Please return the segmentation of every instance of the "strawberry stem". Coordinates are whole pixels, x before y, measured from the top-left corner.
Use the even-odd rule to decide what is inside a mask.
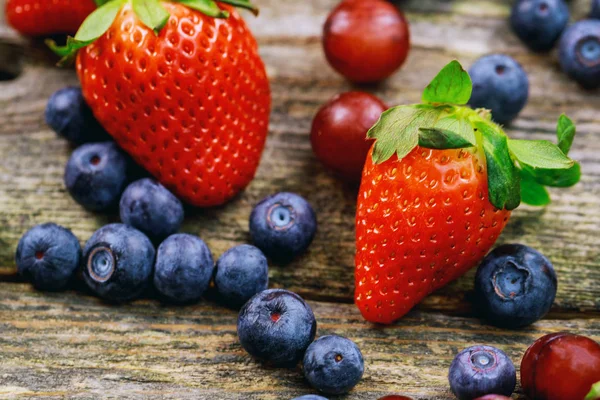
[[[499,209],[513,210],[522,201],[532,205],[547,205],[550,200],[545,186],[572,186],[580,180],[580,166],[567,156],[575,135],[575,126],[569,118],[562,114],[557,125],[558,145],[547,141],[530,141],[510,139],[498,124],[493,122],[490,111],[485,109],[472,109],[466,105],[472,90],[472,83],[468,74],[457,61],[452,61],[440,72],[426,88],[423,95],[423,104],[417,104],[394,107],[384,112],[378,121],[368,132],[367,137],[375,140],[372,156],[374,163],[383,163],[395,155],[400,161],[417,146],[421,146],[440,150],[476,146],[482,151],[486,159],[488,175],[489,199]],[[522,181],[529,186],[522,191]]]
[[[55,41],[48,39],[45,43],[52,51],[61,57],[58,65],[62,66],[72,62],[79,49],[89,45],[105,34],[112,24],[123,5],[127,2],[131,3],[134,11],[142,23],[158,34],[166,24],[170,16],[168,12],[161,4],[161,0],[96,0],[98,8],[85,19],[75,36],[67,38],[67,43],[63,46],[57,45]],[[220,8],[215,0],[172,0],[192,9],[199,11],[210,17],[221,18],[229,18],[229,12]],[[221,2],[252,11],[254,15],[258,15],[258,8],[248,0],[222,0]]]
[[[596,400],[600,399],[600,382],[598,382],[592,386],[590,393],[586,396],[584,400]]]

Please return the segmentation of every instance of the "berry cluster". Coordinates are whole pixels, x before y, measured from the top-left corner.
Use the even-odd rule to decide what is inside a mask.
[[[269,85],[254,40],[232,5],[258,11],[248,0],[194,1],[174,0],[170,2],[146,2],[143,11],[126,1],[97,2],[101,7],[86,19],[85,28],[60,47],[50,40],[49,46],[67,62],[80,50],[76,66],[83,89],[69,87],[52,94],[45,115],[48,126],[77,146],[68,161],[64,176],[65,187],[76,202],[91,212],[118,210],[121,222],[100,227],[82,247],[71,231],[52,223],[35,226],[23,235],[16,250],[17,270],[39,290],[61,290],[80,277],[94,294],[110,302],[126,302],[142,296],[151,285],[163,301],[176,304],[196,302],[211,290],[224,305],[240,310],[236,329],[241,346],[254,358],[273,367],[294,367],[301,362],[307,383],[324,394],[339,396],[352,390],[365,373],[362,353],[354,342],[334,334],[316,338],[317,322],[310,306],[298,294],[282,289],[270,289],[268,260],[286,264],[307,251],[316,234],[317,220],[312,206],[298,194],[282,192],[265,198],[254,207],[248,222],[253,245],[241,244],[226,251],[215,263],[208,245],[195,235],[180,232],[185,212],[181,199],[197,206],[221,205],[241,191],[253,178],[266,138],[270,101]],[[310,140],[316,157],[332,172],[353,184],[362,179],[357,206],[356,304],[370,322],[391,323],[404,315],[424,297],[480,264],[475,279],[475,307],[489,323],[502,328],[521,328],[534,323],[550,312],[557,290],[557,277],[551,262],[539,252],[522,244],[502,245],[488,254],[519,202],[543,206],[550,201],[546,186],[572,186],[580,179],[580,165],[568,157],[576,129],[570,118],[561,115],[557,128],[558,142],[511,140],[499,126],[515,119],[528,102],[529,78],[521,66],[508,55],[492,54],[475,61],[468,74],[456,60],[445,66],[423,92],[422,103],[388,108],[379,98],[359,91],[337,95],[316,113]],[[410,45],[409,26],[402,12],[385,0],[344,0],[330,13],[323,28],[323,50],[332,67],[353,83],[373,83],[390,77],[406,60]],[[590,18],[568,27],[569,9],[564,0],[517,0],[509,21],[517,36],[534,51],[548,51],[558,43],[562,69],[585,88],[600,87],[600,20],[600,1],[594,1]],[[587,337],[563,333],[544,336],[528,349],[521,364],[521,385],[531,399],[581,400],[600,377],[600,345]],[[495,347],[478,345],[459,352],[449,369],[450,388],[459,400],[507,400],[517,386],[517,372],[508,355]],[[20,0],[7,1],[9,23],[29,35],[72,32],[95,7],[87,0],[61,25],[55,17],[64,15],[66,2],[54,0],[47,9],[23,7]],[[130,35],[131,29],[159,33],[164,27],[168,43],[157,35]],[[214,26],[218,34],[208,42],[203,24]],[[176,51],[170,47],[185,35],[186,42]],[[159,87],[162,91],[159,99],[145,95]],[[178,53],[200,53],[194,62]],[[159,180],[152,179],[134,163],[134,159]],[[407,400],[405,396],[391,395],[380,400]],[[296,399],[323,400],[322,396],[308,395]],[[249,112],[229,112],[234,105]],[[196,42],[187,41],[198,29]],[[218,51],[223,65],[212,56]]]
[[[50,99],[46,113],[49,124],[60,134],[78,143],[84,143],[74,151],[67,164],[65,174],[65,184],[72,197],[85,208],[92,211],[109,210],[118,206],[122,223],[104,226],[93,234],[82,251],[76,238],[70,231],[54,224],[45,224],[34,227],[22,237],[17,250],[16,259],[18,270],[40,289],[53,290],[64,289],[79,266],[86,283],[95,294],[109,301],[121,302],[131,300],[141,295],[151,282],[163,299],[173,303],[186,303],[199,300],[207,290],[212,282],[219,298],[226,304],[238,308],[254,295],[268,287],[268,271],[267,258],[289,261],[304,252],[313,240],[316,230],[316,216],[308,202],[296,194],[283,192],[266,198],[255,207],[250,218],[250,231],[256,246],[240,245],[225,252],[215,264],[210,250],[201,239],[193,235],[177,233],[184,219],[184,209],[180,200],[158,182],[149,178],[143,178],[128,184],[132,161],[111,141],[94,143],[104,135],[90,135],[86,127],[95,127],[96,123],[76,88],[67,88],[55,93]]]
[[[570,14],[568,5],[565,0],[520,0],[515,2],[510,18],[511,25],[516,35],[532,50],[538,52],[550,51],[558,42],[560,64],[564,72],[586,89],[593,89],[600,86],[600,20],[600,4],[597,0],[593,1],[592,9],[588,18],[568,26]]]
[[[149,178],[142,178],[127,185],[131,176],[132,162],[112,141],[95,142],[106,139],[101,129],[90,131],[86,128],[98,126],[77,88],[65,88],[51,96],[46,113],[47,122],[62,136],[81,145],[72,154],[65,171],[65,183],[70,194],[82,206],[91,211],[103,211],[118,207],[122,223],[109,224],[95,231],[82,250],[76,237],[67,229],[51,223],[36,226],[24,234],[19,243],[16,255],[17,269],[36,287],[43,290],[58,290],[66,288],[78,271],[92,292],[109,302],[125,302],[141,297],[152,283],[161,300],[175,304],[185,304],[197,301],[212,287],[220,302],[239,310],[238,331],[240,343],[253,356],[273,366],[295,366],[302,358],[306,379],[313,387],[325,393],[340,394],[351,390],[363,376],[364,364],[361,352],[351,340],[337,336],[324,336],[315,341],[316,321],[310,306],[296,294],[282,289],[268,289],[268,258],[281,263],[289,262],[307,250],[315,235],[317,224],[315,212],[305,199],[294,193],[282,192],[265,198],[254,207],[249,219],[250,234],[255,245],[242,244],[226,251],[215,263],[211,252],[205,242],[192,234],[178,233],[184,218],[184,209],[180,200],[158,182]]]
[[[522,359],[520,371],[522,388],[528,397],[535,400],[547,400],[584,399],[594,384],[600,380],[600,345],[587,337],[566,333],[556,333],[541,337],[526,351]],[[461,351],[452,362],[449,372],[450,389],[459,400],[500,400],[509,399],[515,388],[517,380],[515,367],[509,357],[499,349],[489,346],[474,346]]]
[[[334,395],[348,393],[360,380],[364,371],[364,362],[362,354],[356,344],[347,338],[335,335],[327,335],[315,340],[317,323],[311,307],[298,295],[290,291],[279,289],[271,289],[260,292],[249,300],[240,311],[237,324],[238,337],[242,346],[249,354],[266,364],[275,367],[294,367],[301,359],[306,379],[311,386],[324,393]]]
[[[239,308],[254,295],[268,287],[268,266],[267,259],[261,250],[255,246],[244,244],[229,249],[214,263],[212,254],[205,242],[196,236],[183,233],[173,233],[166,237],[157,248],[145,233],[128,223],[113,223],[98,229],[87,241],[82,249],[77,239],[70,230],[52,223],[47,223],[34,227],[25,233],[19,242],[16,253],[16,262],[19,273],[40,290],[61,290],[67,288],[71,280],[77,279],[79,270],[83,279],[92,292],[109,302],[125,302],[140,297],[152,283],[162,299],[170,303],[187,303],[198,301],[212,285],[217,297],[221,302],[234,308]]]

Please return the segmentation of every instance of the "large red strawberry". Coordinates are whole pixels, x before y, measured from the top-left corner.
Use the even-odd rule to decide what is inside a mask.
[[[157,0],[112,0],[92,14],[66,48],[58,49],[61,54],[67,56],[77,47],[84,47],[79,53],[76,65],[84,96],[100,123],[133,158],[185,201],[197,206],[213,206],[225,203],[247,186],[253,178],[259,163],[267,133],[270,108],[270,91],[265,69],[258,53],[256,42],[243,20],[233,8],[226,4],[203,0],[184,0],[161,3]],[[252,8],[246,0],[229,0],[225,2]],[[89,27],[94,30],[94,34],[85,34]]]
[[[35,36],[57,34],[63,33],[72,34],[76,32],[81,24],[88,15],[97,7],[93,0],[7,0],[5,7],[5,11],[8,24],[21,33],[25,35]]]
[[[543,185],[566,186],[576,184],[580,174],[579,165],[566,156],[574,136],[574,127],[569,119],[562,115],[558,126],[559,146],[546,141],[510,140],[499,126],[490,121],[488,111],[473,110],[465,106],[471,94],[471,82],[468,75],[457,62],[451,62],[424,91],[424,104],[395,107],[383,113],[380,119],[369,132],[369,137],[376,139],[365,164],[357,206],[356,225],[357,250],[356,259],[356,303],[365,318],[371,322],[390,323],[401,317],[430,293],[456,279],[478,264],[499,237],[511,214],[521,201],[538,205],[547,203],[547,192]]]

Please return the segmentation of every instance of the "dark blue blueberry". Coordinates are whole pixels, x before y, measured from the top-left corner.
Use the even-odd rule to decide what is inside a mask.
[[[154,286],[168,301],[176,303],[187,303],[199,300],[209,286],[214,270],[214,263],[212,254],[204,241],[195,236],[187,234],[175,234],[167,238],[158,248],[154,276]]]
[[[128,157],[112,142],[85,144],[76,149],[72,154],[67,164],[64,177],[66,187],[73,199],[85,208],[92,211],[100,211],[116,206],[127,182]]]
[[[483,108],[491,110],[492,117],[497,123],[506,124],[516,118],[527,102],[529,94],[529,81],[527,75],[520,65],[512,57],[501,54],[493,54],[478,59],[469,70],[473,85],[473,90],[469,105],[474,108]]]
[[[316,216],[310,204],[302,197],[292,193],[282,192],[263,199],[253,210],[250,217],[250,231],[254,244],[264,252],[271,259],[278,262],[288,262],[305,251],[313,240],[317,226]]]
[[[156,180],[148,178],[144,178],[132,183],[126,188],[121,197],[120,204],[120,217],[122,222],[131,226],[143,232],[152,240],[157,243],[178,231],[184,219],[184,211],[183,206],[179,199]]]
[[[517,328],[532,324],[548,313],[556,296],[557,288],[557,277],[551,262],[539,252],[527,246],[515,244],[499,246],[487,256],[477,270],[475,281],[475,301],[480,310],[483,317],[494,325],[507,328]]]
[[[293,400],[329,400],[321,396],[315,395],[305,395],[292,399]]]
[[[71,231],[52,223],[47,223],[36,226],[24,234],[20,240],[16,252],[16,264],[19,273],[33,284],[37,289],[53,291],[63,289],[68,283],[79,265],[81,256],[81,248],[77,239]]]
[[[328,394],[337,395],[349,392],[360,380],[364,372],[364,363],[362,353],[356,344],[352,341],[346,338],[335,335],[330,335],[321,337],[312,343],[308,348],[305,354],[303,362],[304,374],[311,386],[320,391]]]
[[[49,99],[45,112],[46,123],[58,134],[73,143],[80,144],[105,141],[110,140],[110,136],[105,131],[96,120],[84,99],[80,88],[72,87],[67,87],[54,92]]]
[[[243,307],[238,315],[237,329],[239,340],[244,349],[252,356],[273,366],[282,367],[293,367],[301,360],[307,348],[314,339],[317,325],[312,309],[301,297],[290,291],[279,289],[270,289],[259,293],[250,299]]]
[[[228,250],[217,260],[216,272],[214,280],[215,286],[220,299],[228,305],[238,308],[245,304],[252,296],[268,288],[268,265],[267,260],[263,253],[256,247],[249,245],[239,245]]]
[[[151,242],[142,232],[123,224],[109,224],[96,231],[84,246],[84,262],[82,270],[83,277],[86,283],[95,294],[109,301],[120,302],[131,300],[137,297],[147,288],[151,278],[155,255],[155,250]]]
[[[587,89],[594,89],[600,87],[600,20],[586,20],[575,23],[566,30],[561,39],[559,50],[560,63],[563,70],[583,87]]]
[[[519,0],[514,3],[512,10],[510,19],[512,27],[515,33],[528,47],[534,51],[548,51],[552,49],[567,26],[570,15],[568,7],[564,0]]]
[[[450,367],[449,374],[449,380],[451,389],[455,396],[460,400],[471,400],[489,394],[493,394],[502,395],[510,397],[514,390],[516,385],[516,371],[512,362],[504,352],[494,347],[481,345],[467,348],[458,354],[453,361]]]
[[[600,0],[592,0],[592,6],[590,14],[590,18],[596,19],[600,19]]]

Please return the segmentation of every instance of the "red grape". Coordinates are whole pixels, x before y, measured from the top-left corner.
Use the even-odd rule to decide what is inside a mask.
[[[366,139],[367,132],[387,108],[385,104],[375,96],[362,92],[347,92],[333,98],[320,109],[314,118],[311,133],[311,141],[313,150],[317,158],[327,167],[346,180],[356,182],[360,180],[364,163],[372,142]]]
[[[592,385],[600,380],[600,345],[593,340],[586,337],[567,333],[557,333],[547,335],[537,340],[526,352],[521,363],[521,384],[527,396],[533,400],[564,400],[568,399],[579,400],[584,398],[590,390]]]
[[[349,80],[357,83],[376,82],[387,78],[403,64],[407,56],[410,46],[408,25],[404,16],[395,6],[385,0],[343,0],[330,14],[324,26],[323,43],[325,54],[332,67]]]

